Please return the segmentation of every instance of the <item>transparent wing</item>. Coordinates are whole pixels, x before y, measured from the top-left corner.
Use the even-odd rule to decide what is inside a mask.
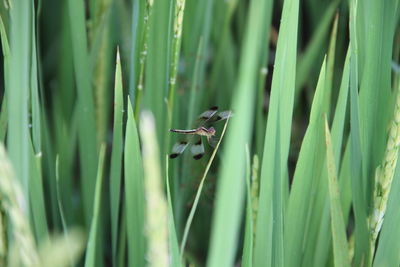
[[[218,114],[213,117],[213,122],[222,121],[220,120],[225,120],[233,116],[233,115],[232,111],[228,110],[224,111],[222,111],[218,113]]]
[[[213,117],[217,114],[218,108],[217,106],[214,106],[200,114],[197,120],[197,123],[195,123],[199,126],[206,124],[208,121],[212,120]]]
[[[204,146],[201,137],[198,137],[197,142],[193,143],[191,146],[191,152],[193,156],[193,158],[197,160],[202,158],[205,153]]]
[[[172,151],[170,155],[168,156],[172,159],[175,158],[179,156],[184,152],[188,145],[188,142],[186,141],[180,141],[176,143],[175,143],[172,149]]]

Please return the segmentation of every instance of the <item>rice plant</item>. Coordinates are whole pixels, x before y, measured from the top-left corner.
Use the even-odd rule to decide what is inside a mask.
[[[400,58],[399,1],[351,0],[347,1],[289,0],[169,0],[43,0],[29,1],[5,0],[0,5],[1,56],[3,61],[0,120],[0,266],[341,266],[400,266],[400,211],[400,171],[397,165],[400,142],[400,101],[399,62]]]

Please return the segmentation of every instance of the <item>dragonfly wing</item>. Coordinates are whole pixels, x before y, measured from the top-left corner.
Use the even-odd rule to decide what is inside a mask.
[[[191,152],[193,156],[193,158],[197,160],[202,158],[205,153],[204,146],[201,137],[199,137],[197,141],[191,145]]]
[[[197,125],[203,125],[207,122],[209,121],[217,114],[218,108],[217,106],[214,106],[200,114],[197,121]]]
[[[172,159],[177,157],[182,154],[188,145],[188,142],[186,141],[180,141],[176,143],[175,143],[172,149],[172,153],[168,156]]]
[[[214,118],[216,118],[212,121],[214,122],[221,121],[221,120],[225,120],[233,116],[233,115],[232,111],[228,110],[225,111],[222,111],[217,114]]]

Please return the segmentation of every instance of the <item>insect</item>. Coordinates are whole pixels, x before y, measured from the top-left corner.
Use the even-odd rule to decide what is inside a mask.
[[[170,131],[184,135],[189,135],[189,140],[182,140],[175,143],[172,149],[172,153],[168,156],[172,159],[177,157],[182,154],[189,145],[191,146],[191,151],[193,158],[197,160],[203,157],[205,153],[204,146],[202,140],[202,136],[206,137],[209,144],[214,148],[217,143],[219,139],[215,136],[216,132],[215,128],[211,126],[214,123],[223,120],[227,119],[232,116],[232,112],[230,110],[218,112],[218,107],[215,106],[204,112],[198,117],[197,124],[197,128],[193,129],[186,130],[174,129],[170,129]]]

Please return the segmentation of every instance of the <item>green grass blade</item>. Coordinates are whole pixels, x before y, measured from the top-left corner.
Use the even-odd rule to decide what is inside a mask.
[[[88,71],[90,66],[89,62],[89,58],[87,50],[87,38],[85,22],[85,17],[84,2],[77,0],[70,0],[68,4],[69,19],[71,34],[73,53],[73,59],[78,95],[79,123],[78,131],[79,139],[79,144],[80,160],[82,168],[81,179],[82,183],[84,212],[85,218],[85,222],[90,226],[90,218],[92,213],[97,163],[97,149],[95,129],[96,129],[93,94],[91,84],[91,73]]]
[[[317,194],[323,167],[325,163],[324,135],[323,122],[323,114],[326,113],[326,108],[323,104],[326,96],[325,84],[326,68],[326,62],[324,61],[321,70],[318,83],[311,110],[309,123],[302,144],[295,171],[285,219],[285,248],[286,266],[297,266],[298,262],[302,262],[303,244],[306,244],[310,236],[308,232],[308,215],[312,210],[314,198],[310,197]]]
[[[40,153],[41,151],[41,125],[40,121],[41,111],[40,112],[41,105],[39,101],[38,75],[38,73],[37,49],[36,31],[35,22],[36,22],[34,4],[35,3],[31,2],[31,17],[32,21],[31,38],[31,50],[30,82],[30,92],[31,108],[31,112],[32,120],[31,118],[32,132],[32,141],[34,149],[35,154]]]
[[[9,88],[9,84],[8,82],[9,78],[10,56],[10,51],[8,39],[5,28],[3,20],[0,15],[0,32],[2,48],[3,55],[4,77],[4,84],[5,88]],[[5,138],[7,130],[8,118],[7,100],[6,91],[5,93],[2,100],[0,118],[0,140],[4,143]]]
[[[183,258],[183,255],[187,239],[192,221],[194,217],[201,194],[206,177],[217,152],[224,135],[228,124],[229,119],[228,119],[225,124],[220,138],[208,162],[205,170],[203,174],[199,185],[195,196],[194,202],[188,216],[185,226],[182,239],[180,250],[181,258]]]
[[[274,71],[273,75],[268,120],[265,137],[260,180],[260,192],[259,203],[264,203],[259,208],[257,216],[254,258],[254,266],[269,266],[282,265],[284,252],[283,245],[283,224],[282,211],[283,205],[285,188],[287,184],[284,180],[287,172],[286,168],[289,150],[295,83],[296,57],[299,3],[295,0],[293,1],[285,1],[283,8],[275,61]],[[278,188],[277,192],[272,192]]]
[[[171,266],[175,267],[179,267],[182,265],[181,261],[181,257],[179,251],[179,247],[176,230],[175,225],[173,210],[173,205],[171,197],[170,185],[169,176],[169,161],[170,160],[166,159],[166,188],[167,192],[168,208],[168,216],[169,244],[169,248],[171,256]]]
[[[105,152],[106,148],[104,144],[100,147],[98,171],[97,172],[95,191],[94,204],[93,214],[87,246],[87,249],[85,259],[85,267],[89,267],[96,266],[96,254],[100,244],[98,239],[99,235],[98,228],[100,221],[101,217],[100,216],[100,210],[102,189],[104,164]]]
[[[43,178],[41,168],[41,164],[42,158],[41,154],[34,154],[33,145],[31,142],[29,151],[30,177],[29,183],[32,214],[35,236],[39,243],[48,239],[48,226],[46,213],[45,202],[45,197],[43,187]]]
[[[115,76],[114,99],[114,115],[113,138],[111,157],[110,176],[110,198],[111,220],[112,251],[113,259],[115,264],[118,240],[119,211],[120,204],[120,194],[122,166],[121,162],[122,160],[123,138],[123,107],[124,109],[123,97],[122,78],[120,56],[118,50],[117,55]]]
[[[144,229],[145,203],[142,159],[140,149],[139,138],[131,102],[128,98],[127,104],[128,108],[128,118],[126,127],[125,144],[124,166],[125,178],[125,201],[127,229],[128,255],[128,262],[130,266],[144,266],[145,262],[145,227]]]
[[[143,148],[143,162],[145,179],[146,211],[146,234],[148,242],[148,247],[146,257],[149,266],[167,266],[169,262],[168,243],[168,223],[164,220],[167,218],[168,212],[167,203],[162,186],[161,171],[159,149],[157,142],[155,124],[154,118],[150,112],[145,111],[141,115],[140,132]]]
[[[10,159],[16,172],[16,177],[20,180],[27,203],[29,208],[29,157],[28,124],[28,103],[30,71],[30,50],[29,46],[32,41],[28,38],[31,34],[31,2],[14,2],[10,15],[12,19],[10,34],[10,65],[8,75],[9,87],[6,88],[8,100],[6,101],[13,104],[8,106],[8,144],[7,148],[9,153]],[[30,211],[25,210],[26,214]]]
[[[350,49],[348,52],[346,59],[342,76],[342,80],[334,116],[332,131],[332,139],[335,163],[336,162],[340,163],[343,134],[349,90],[349,82],[350,74],[349,76],[350,67],[349,69]],[[325,189],[322,194],[325,200],[321,221],[318,231],[318,238],[315,243],[315,248],[311,252],[314,258],[313,264],[316,266],[320,266],[325,265],[331,246],[331,236],[324,235],[329,229],[330,225],[329,210],[329,201],[327,193]],[[340,180],[340,191],[345,190],[343,186],[347,184]],[[350,176],[339,176],[348,182]]]
[[[57,198],[58,210],[59,210],[62,227],[63,233],[66,239],[68,239],[69,233],[66,221],[63,205],[62,205],[60,189],[59,182],[59,157],[57,154],[55,162],[56,166],[55,168],[56,178],[56,190]]]
[[[221,168],[217,187],[216,204],[213,217],[211,238],[207,262],[207,266],[229,266],[233,265],[235,251],[237,247],[238,229],[240,224],[245,184],[243,177],[245,170],[245,145],[249,143],[253,118],[252,106],[256,93],[257,68],[259,61],[258,56],[262,48],[262,31],[265,17],[268,13],[267,7],[269,1],[255,0],[251,2],[249,19],[242,53],[243,60],[239,67],[239,75],[236,89],[233,100],[232,108],[235,112],[235,116],[231,123],[230,132],[227,133],[226,148],[223,152],[224,163]],[[231,222],[226,225],[226,221]]]
[[[251,172],[250,153],[247,145],[246,148],[246,204],[245,211],[246,209],[245,221],[245,228],[244,239],[242,259],[242,267],[251,267],[253,264],[253,258],[254,232],[253,227],[254,229],[253,207],[251,191]]]
[[[358,42],[356,37],[357,35],[357,0],[353,0],[350,4],[350,47],[351,51],[350,56],[350,142],[351,148],[350,152],[351,169],[351,182],[353,201],[353,206],[355,218],[355,253],[353,261],[353,264],[358,265],[369,259],[368,248],[367,209],[367,205],[365,197],[366,186],[362,176],[363,165],[367,163],[363,161],[363,152],[366,153],[362,148],[361,143],[359,106],[358,85],[358,78],[359,74],[358,65]]]
[[[326,151],[327,162],[327,166],[329,185],[330,206],[331,220],[331,228],[333,240],[334,266],[343,267],[350,266],[349,253],[348,246],[346,238],[346,230],[345,223],[343,219],[343,214],[341,209],[339,188],[337,180],[337,172],[336,165],[334,159],[334,155],[332,143],[328,123],[325,116],[325,134],[327,150]]]

